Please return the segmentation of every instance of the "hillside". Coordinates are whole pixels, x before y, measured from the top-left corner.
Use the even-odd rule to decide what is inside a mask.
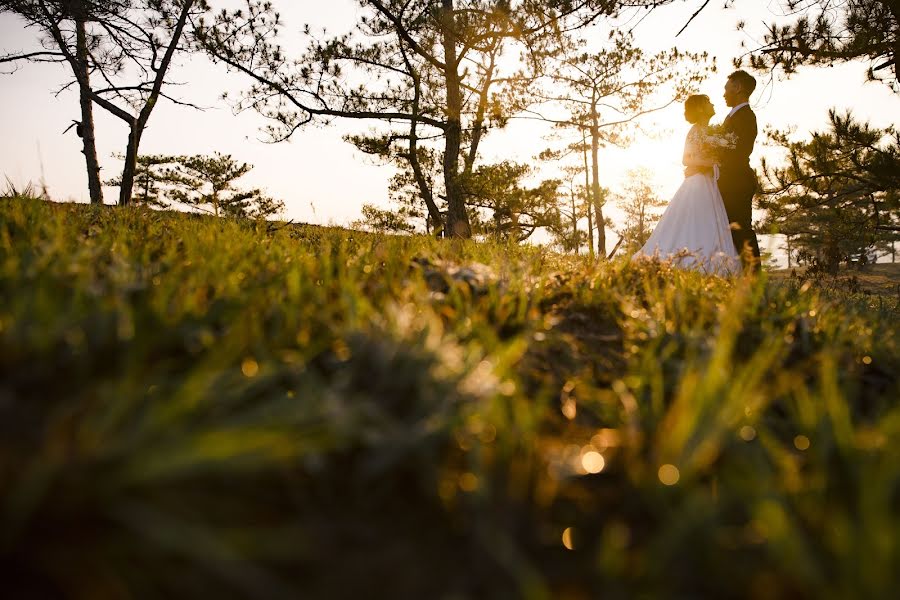
[[[900,263],[878,263],[864,266],[860,268],[844,268],[833,277],[825,278],[824,287],[840,290],[845,293],[849,291],[859,293],[864,295],[891,296],[900,300]],[[805,277],[805,270],[801,268],[795,269],[781,269],[770,272],[773,281],[781,281],[789,277],[801,278]]]
[[[0,574],[10,598],[127,598],[217,597],[554,598],[714,597],[801,598],[889,597],[900,583],[900,516],[896,510],[900,483],[900,331],[897,302],[770,276],[732,281],[627,261],[600,264],[539,249],[215,219],[193,215],[11,199],[0,201],[0,478],[3,511]]]

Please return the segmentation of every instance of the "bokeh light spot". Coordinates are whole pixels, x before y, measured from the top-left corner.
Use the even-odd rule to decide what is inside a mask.
[[[664,464],[659,468],[658,475],[659,479],[664,485],[671,486],[676,484],[680,478],[680,472],[676,466],[669,464]]]
[[[618,429],[605,428],[598,431],[591,439],[591,444],[597,449],[601,451],[611,447],[615,447],[620,445],[620,437]]]
[[[811,443],[808,437],[804,435],[797,435],[794,439],[794,445],[798,450],[805,451],[810,447]]]
[[[569,550],[574,550],[573,537],[573,530],[570,526],[563,531],[562,537],[562,542],[565,547]]]
[[[470,472],[466,472],[461,475],[459,479],[459,486],[463,491],[468,492],[473,492],[478,489],[479,482],[477,476]]]
[[[259,371],[259,366],[257,362],[252,358],[247,357],[243,361],[241,367],[242,372],[246,377],[251,378],[255,377]]]
[[[605,459],[599,452],[593,451],[588,451],[582,458],[582,466],[587,473],[594,474],[599,473],[605,468]]]

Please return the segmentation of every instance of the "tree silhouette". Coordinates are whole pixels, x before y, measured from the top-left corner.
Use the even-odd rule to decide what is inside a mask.
[[[782,0],[780,4],[783,16],[795,19],[789,24],[770,23],[767,27],[761,43],[734,61],[738,69],[746,61],[755,70],[770,71],[780,69],[790,77],[802,65],[827,65],[861,59],[869,59],[868,79],[883,82],[900,94],[900,4],[895,0]],[[705,0],[678,33],[679,36],[697,16],[710,5],[710,0]],[[725,0],[724,7],[731,8],[737,4],[737,0]],[[746,30],[746,21],[742,20],[738,22],[738,30]]]
[[[774,131],[769,136],[787,152],[786,165],[773,168],[763,160],[768,187],[760,197],[759,206],[767,212],[763,226],[789,236],[791,244],[804,260],[834,272],[841,262],[864,256],[874,250],[887,250],[900,232],[900,132],[893,128],[879,129],[857,121],[849,112],[842,115],[833,110],[829,114],[829,131],[814,132],[809,140],[793,142],[787,132]]]
[[[157,208],[168,208],[175,202],[216,216],[230,216],[250,218],[267,218],[283,211],[285,203],[267,196],[259,189],[241,190],[236,185],[236,181],[252,170],[253,165],[238,162],[230,155],[215,153],[211,155],[178,156],[168,155],[143,155],[138,157],[135,181],[137,183],[133,197],[134,203]],[[113,180],[108,185],[118,185],[118,180]]]
[[[64,62],[69,65],[80,96],[81,118],[77,130],[83,141],[91,199],[95,203],[102,203],[102,191],[95,142],[93,108],[94,103],[127,124],[129,133],[120,183],[119,205],[128,205],[131,200],[141,137],[160,98],[178,101],[164,93],[163,89],[174,55],[185,49],[184,38],[190,20],[209,9],[205,0],[0,0],[0,11],[16,14],[40,32],[44,51],[35,53],[15,53],[0,57],[0,63],[15,63],[23,60]]]
[[[168,206],[165,197],[166,185],[172,183],[163,168],[173,164],[177,157],[161,155],[141,155],[137,157],[134,179],[135,183],[131,203],[156,208],[163,208]],[[121,178],[117,177],[106,182],[105,185],[116,186],[121,186]]]
[[[580,165],[569,165],[562,169],[565,176],[564,181],[564,192],[559,205],[560,218],[558,224],[550,228],[555,241],[564,251],[579,254],[581,247],[587,243],[591,255],[593,256],[592,230],[593,226],[589,187],[584,184],[578,184],[586,172]],[[579,230],[579,223],[585,218],[588,224],[587,231]]]
[[[410,213],[407,207],[402,207],[398,210],[383,209],[371,204],[364,204],[361,208],[362,218],[353,222],[352,226],[380,233],[395,234],[403,233],[410,234],[417,232],[414,220],[421,216],[417,213]]]
[[[236,161],[232,156],[216,153],[210,156],[201,155],[172,157],[171,164],[175,165],[164,170],[164,177],[169,186],[167,197],[174,201],[217,216],[233,216],[253,218],[266,218],[283,210],[283,203],[266,196],[259,189],[241,190],[234,185],[236,181],[253,169],[252,165]]]
[[[772,24],[768,26],[762,43],[749,51],[745,58],[752,68],[763,71],[779,69],[790,76],[802,65],[826,65],[860,59],[869,60],[868,79],[882,81],[900,94],[900,3],[895,0],[784,0],[782,4],[786,14],[793,16],[795,20],[787,25]],[[746,23],[740,22],[739,27],[744,28]],[[740,67],[742,58],[735,62]]]
[[[58,2],[35,0],[0,0],[0,11],[17,15],[30,27],[37,27],[42,34],[43,51],[14,53],[0,56],[0,63],[17,63],[22,61],[67,63],[71,69],[79,89],[80,119],[75,125],[76,133],[82,140],[82,152],[85,157],[91,203],[102,203],[103,199],[99,163],[97,156],[93,109],[93,89],[91,85],[91,74],[96,68],[89,45],[97,48],[98,42],[89,37],[89,22],[110,22],[117,19],[117,11],[126,7],[124,2],[98,3],[74,0],[67,2]],[[113,64],[106,64],[107,70],[117,70],[120,66]]]
[[[479,167],[464,181],[465,192],[472,207],[486,212],[485,218],[478,218],[480,232],[516,242],[527,240],[539,228],[552,228],[559,225],[559,189],[561,182],[555,179],[546,180],[533,187],[525,187],[521,181],[533,174],[533,169],[527,165],[506,161]]]

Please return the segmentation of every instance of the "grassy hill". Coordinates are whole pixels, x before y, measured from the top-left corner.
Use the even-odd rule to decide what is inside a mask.
[[[723,280],[655,265],[601,264],[531,248],[372,235],[318,227],[289,227],[178,214],[11,199],[0,201],[0,575],[5,596],[19,598],[327,598],[372,597],[399,598],[887,598],[900,585],[900,396],[897,304],[891,296],[874,304],[865,294],[827,292],[792,278]]]
[[[835,275],[826,277],[821,287],[838,291],[843,295],[851,294],[887,297],[900,301],[900,263],[875,263],[856,268],[845,268]],[[802,267],[793,269],[782,269],[771,272],[772,280],[779,281],[788,278],[799,278],[812,277]]]

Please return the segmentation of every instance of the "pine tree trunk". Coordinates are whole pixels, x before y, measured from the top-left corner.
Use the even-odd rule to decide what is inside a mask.
[[[143,202],[148,205],[150,205],[150,200],[149,202],[150,195],[151,179],[149,167],[148,168],[144,178],[144,195]]]
[[[577,218],[577,211],[575,191],[573,186],[570,190],[572,217],[571,216],[572,223],[572,233],[573,245],[576,255],[580,255],[580,244],[578,240]]]
[[[591,199],[592,192],[590,186],[586,133],[584,128],[582,128],[582,145],[584,165],[585,187],[585,199],[587,204],[588,232],[588,246],[591,259],[595,258],[594,241],[593,208],[593,203]]]
[[[645,236],[644,227],[644,205],[642,200],[641,202],[638,223],[638,248],[642,247],[645,243],[644,234]]]
[[[465,204],[465,196],[459,171],[460,153],[462,138],[462,126],[461,122],[462,104],[461,82],[458,71],[454,11],[454,0],[442,0],[442,31],[444,54],[444,77],[446,86],[447,116],[447,126],[445,132],[444,175],[448,207],[447,216],[447,236],[458,238],[471,238],[471,230]]]
[[[131,204],[137,160],[141,132],[136,121],[131,125],[128,141],[128,146],[126,152],[120,187],[119,202],[119,206],[127,206]]]
[[[100,168],[97,156],[93,111],[93,103],[90,95],[89,84],[89,76],[86,25],[85,19],[81,17],[76,20],[76,54],[77,68],[81,71],[79,79],[81,114],[81,121],[78,131],[82,139],[83,145],[82,151],[85,156],[91,204],[103,204],[102,187],[100,176]]]
[[[138,116],[129,122],[130,131],[120,190],[119,206],[128,206],[131,202],[139,148],[142,135],[159,98],[165,77],[188,20],[188,16],[195,0],[184,0],[181,7],[181,11],[171,39],[165,53],[157,67],[152,89]]]
[[[594,259],[595,253],[593,243],[593,233],[594,229],[593,224],[593,212],[588,205],[587,215],[588,223],[587,222],[588,232],[588,244],[590,257]]]
[[[420,101],[421,97],[420,76],[407,60],[407,66],[412,76],[415,89],[412,107],[413,118],[410,125],[409,150],[408,162],[410,163],[419,192],[425,203],[428,213],[426,220],[426,233],[430,235],[433,231],[441,235],[445,235],[445,229],[441,212],[435,201],[431,186],[422,169],[418,154],[418,122],[416,118],[420,113]],[[431,223],[435,223],[432,229]]]
[[[600,258],[606,258],[606,244],[605,221],[602,211],[601,198],[601,191],[599,181],[599,117],[595,106],[592,111],[591,142],[592,166],[592,202],[595,213],[596,228],[598,233],[597,247]]]

